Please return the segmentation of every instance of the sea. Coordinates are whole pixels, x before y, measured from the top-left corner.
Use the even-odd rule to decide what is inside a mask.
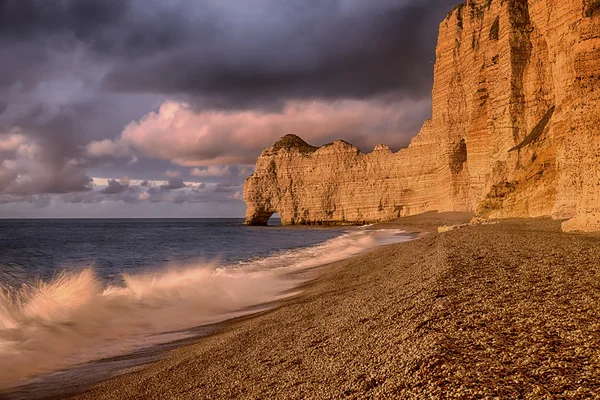
[[[65,371],[89,368],[96,371],[108,368],[101,360],[124,360],[130,354],[192,339],[207,330],[198,329],[229,319],[268,309],[279,301],[300,292],[299,286],[307,280],[305,271],[368,251],[378,246],[410,240],[411,236],[399,230],[368,227],[342,227],[332,228],[282,227],[278,220],[271,219],[272,227],[246,227],[241,219],[45,219],[41,220],[0,220],[0,391],[30,385],[46,381],[61,385]]]

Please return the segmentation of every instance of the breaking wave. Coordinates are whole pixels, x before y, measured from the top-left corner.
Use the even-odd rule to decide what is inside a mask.
[[[0,388],[13,386],[32,376],[50,372],[98,359],[124,354],[140,348],[193,336],[189,329],[258,311],[257,306],[281,299],[292,294],[303,279],[292,273],[347,258],[380,245],[409,240],[400,230],[355,230],[316,246],[285,251],[265,258],[249,260],[235,265],[223,266],[216,263],[198,262],[194,264],[166,266],[161,272],[133,275],[123,274],[120,285],[106,285],[90,266],[75,272],[63,272],[46,282],[40,281],[28,284],[12,282],[10,276],[0,270],[0,363]]]

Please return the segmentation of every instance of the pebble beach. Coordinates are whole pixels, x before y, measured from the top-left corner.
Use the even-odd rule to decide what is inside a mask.
[[[372,252],[322,267],[314,279],[303,287],[303,292],[265,312],[219,324],[215,334],[171,352],[166,358],[93,386],[73,398],[82,399],[188,399],[263,398],[298,399],[363,398],[598,398],[600,394],[600,235],[562,233],[559,222],[550,219],[506,220],[496,224],[467,226],[437,234],[437,226],[460,222],[468,216],[428,214],[387,224],[421,234],[414,241],[381,247]]]

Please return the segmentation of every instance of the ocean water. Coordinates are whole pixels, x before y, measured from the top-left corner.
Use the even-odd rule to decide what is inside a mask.
[[[33,377],[193,336],[195,328],[265,309],[269,303],[297,293],[301,275],[295,273],[370,250],[376,246],[409,240],[401,231],[358,228],[326,228],[246,227],[242,219],[122,220],[0,220],[0,366],[0,389],[22,384]]]

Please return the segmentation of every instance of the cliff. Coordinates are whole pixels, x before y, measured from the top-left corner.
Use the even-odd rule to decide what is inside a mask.
[[[380,221],[427,211],[473,211],[486,218],[551,216],[568,220],[562,224],[565,230],[600,230],[600,0],[472,0],[455,8],[440,25],[434,76],[432,119],[427,121],[408,147],[394,154],[382,144],[366,155],[350,144],[340,141],[317,148],[292,135],[286,136],[261,154],[254,173],[246,182],[243,195],[247,205],[247,224],[263,224],[277,211],[285,224],[356,223]]]

